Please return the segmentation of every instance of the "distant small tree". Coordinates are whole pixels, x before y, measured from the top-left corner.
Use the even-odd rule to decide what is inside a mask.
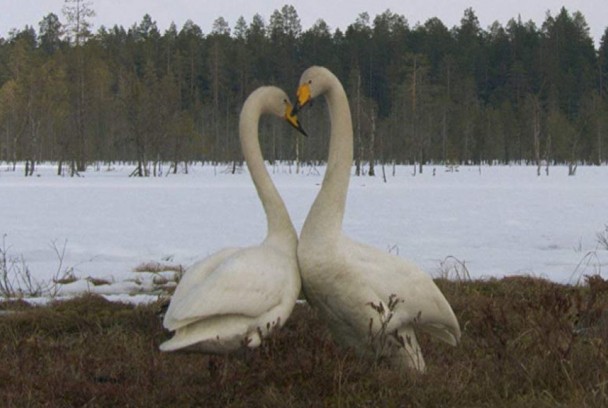
[[[67,35],[69,40],[77,46],[82,45],[91,35],[91,29],[92,25],[89,19],[95,16],[95,11],[92,9],[93,1],[89,0],[64,0],[64,6],[62,10],[63,13],[67,19]]]
[[[74,45],[75,59],[75,68],[73,72],[74,78],[70,83],[73,90],[74,111],[73,118],[74,118],[75,144],[76,149],[75,154],[71,161],[70,170],[71,175],[73,176],[78,174],[86,169],[87,133],[86,127],[87,115],[87,74],[83,46],[86,41],[91,35],[91,24],[89,18],[95,17],[95,12],[91,7],[94,2],[87,0],[65,0],[65,4],[62,10],[67,19],[67,33],[69,41]]]
[[[537,168],[537,176],[540,176],[541,172],[541,120],[542,110],[538,96],[529,94],[526,103],[527,109],[531,118],[531,132],[533,140],[534,154],[534,158]]]
[[[353,112],[354,140],[355,147],[354,151],[355,169],[355,173],[358,177],[363,174],[363,163],[367,160],[369,163],[369,171],[368,175],[373,176],[375,173],[373,165],[375,151],[374,146],[376,128],[375,130],[376,110],[373,101],[369,98],[365,97],[363,92],[361,75],[359,69],[353,69],[349,83],[353,86],[349,93],[350,97],[351,111]]]
[[[39,23],[39,36],[38,36],[40,47],[47,55],[51,55],[60,49],[62,43],[61,38],[64,33],[63,26],[56,14],[50,13]]]

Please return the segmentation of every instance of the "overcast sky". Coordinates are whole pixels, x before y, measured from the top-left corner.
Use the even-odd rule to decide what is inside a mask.
[[[97,15],[92,20],[95,30],[103,25],[110,27],[116,24],[127,28],[140,21],[146,13],[150,14],[162,33],[173,21],[180,29],[188,18],[201,27],[205,34],[210,32],[214,20],[221,16],[233,27],[239,16],[243,16],[248,23],[257,12],[268,22],[272,12],[286,4],[291,4],[296,8],[304,30],[312,26],[317,19],[322,18],[332,29],[339,28],[344,29],[355,20],[361,12],[368,12],[372,18],[388,9],[395,13],[404,15],[411,27],[418,22],[424,23],[429,17],[439,17],[448,28],[458,25],[465,9],[471,6],[480,21],[481,27],[485,29],[495,21],[505,25],[509,19],[521,16],[523,21],[533,20],[540,27],[548,11],[555,16],[563,6],[571,13],[578,11],[582,12],[589,26],[591,35],[597,47],[608,24],[608,0],[438,0],[295,0],[289,1],[279,0],[89,0]],[[27,24],[38,30],[38,22],[49,13],[55,13],[64,21],[61,11],[65,0],[0,0],[0,36],[6,38],[12,28],[22,29]]]

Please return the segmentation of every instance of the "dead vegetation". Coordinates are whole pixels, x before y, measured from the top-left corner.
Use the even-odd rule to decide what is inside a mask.
[[[587,277],[585,286],[565,286],[534,278],[516,277],[499,280],[469,281],[437,280],[438,284],[453,306],[463,331],[461,344],[454,348],[430,339],[421,332],[419,338],[427,365],[427,374],[403,374],[392,370],[380,361],[374,364],[359,360],[354,354],[335,345],[324,326],[306,304],[298,306],[282,330],[277,331],[257,349],[226,357],[186,353],[162,354],[157,346],[170,335],[162,329],[159,313],[162,305],[133,306],[109,302],[98,296],[89,295],[70,301],[53,303],[47,307],[32,307],[20,302],[2,303],[0,311],[15,311],[0,315],[0,398],[7,407],[133,406],[138,407],[228,406],[235,407],[385,406],[406,407],[608,407],[608,281],[595,276]]]
[[[134,272],[142,272],[157,273],[170,271],[175,272],[180,276],[184,273],[184,269],[182,265],[176,264],[162,263],[154,261],[143,263],[134,268]]]

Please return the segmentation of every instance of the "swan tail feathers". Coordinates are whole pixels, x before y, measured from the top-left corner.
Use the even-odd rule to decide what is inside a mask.
[[[454,326],[447,326],[443,324],[429,323],[431,324],[425,324],[420,326],[420,329],[424,331],[429,334],[435,338],[453,346],[457,345],[460,339],[461,334],[458,325]]]
[[[252,338],[260,335],[256,332],[251,335],[248,324],[237,317],[228,320],[218,319],[210,319],[197,322],[178,328],[172,338],[160,345],[160,351],[173,351],[188,348],[193,348],[203,352],[216,353],[222,353],[235,350],[244,345],[255,347],[255,343],[259,344],[259,339]]]

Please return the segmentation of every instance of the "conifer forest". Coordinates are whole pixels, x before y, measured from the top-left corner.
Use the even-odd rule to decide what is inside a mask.
[[[583,14],[563,8],[555,15],[547,14],[542,26],[514,17],[507,23],[481,27],[473,9],[465,10],[458,26],[448,27],[436,17],[412,26],[405,16],[388,11],[373,17],[364,12],[344,30],[333,29],[321,18],[310,28],[303,29],[295,7],[286,5],[269,16],[243,16],[231,27],[223,17],[215,19],[211,32],[204,33],[194,20],[161,31],[151,16],[145,15],[130,27],[115,26],[92,29],[93,3],[82,0],[66,0],[62,15],[48,14],[35,25],[13,30],[6,38],[0,38],[0,161],[10,167],[25,161],[25,175],[32,175],[38,162],[57,162],[57,174],[80,175],[92,162],[133,162],[134,175],[153,175],[157,163],[170,163],[174,172],[194,162],[226,163],[236,167],[242,163],[238,134],[238,116],[244,99],[259,85],[275,84],[294,97],[300,74],[311,65],[325,65],[340,78],[349,96],[353,121],[357,171],[374,174],[374,164],[406,164],[454,163],[603,164],[608,163],[608,26],[596,47]],[[310,163],[321,163],[326,157],[330,121],[322,99],[311,108],[301,112],[300,120],[310,136],[305,139],[280,120],[262,120],[260,134],[266,159]]]

